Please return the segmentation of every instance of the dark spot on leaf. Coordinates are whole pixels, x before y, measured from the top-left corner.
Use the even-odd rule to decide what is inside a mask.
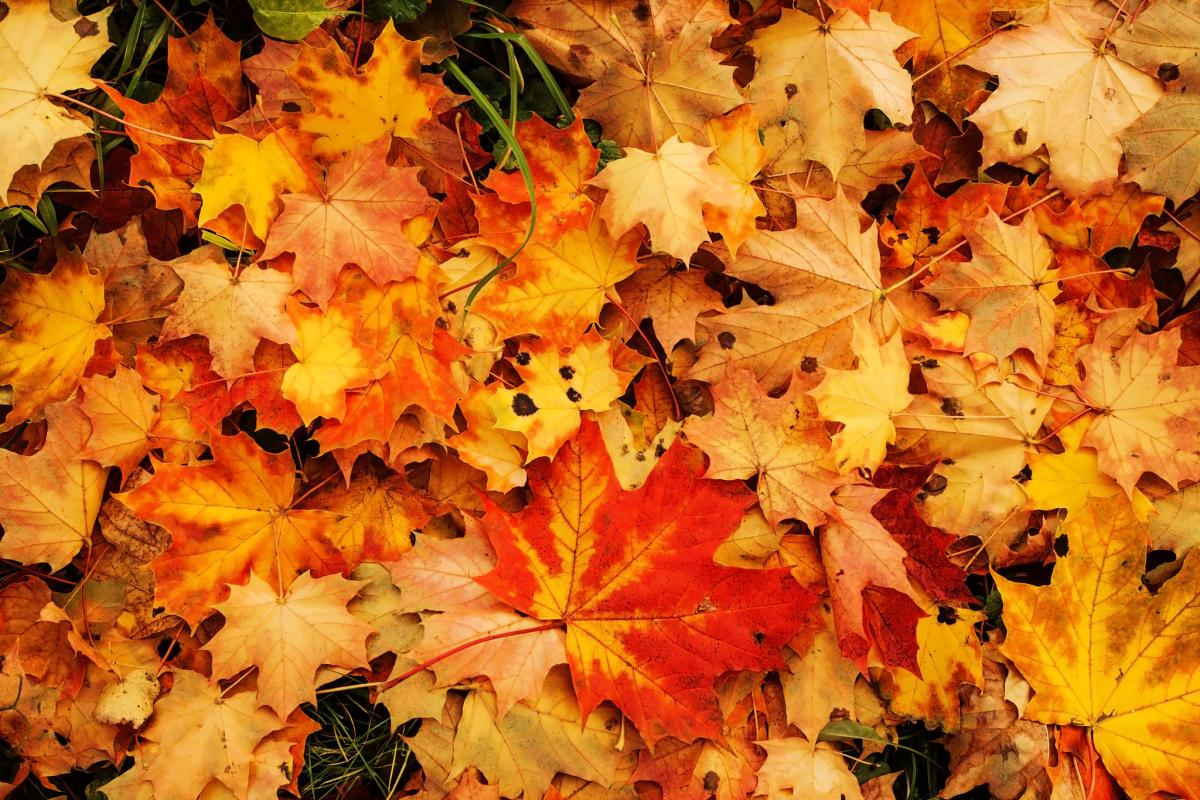
[[[655,444],[655,458],[661,458],[665,453],[666,451],[661,442]]]
[[[513,398],[512,405],[513,411],[519,416],[530,416],[536,412],[538,408],[532,399],[526,393],[517,393]]]
[[[285,101],[281,107],[284,112],[297,112],[301,111],[301,106],[297,103],[293,101]]]
[[[565,380],[569,380],[573,378],[575,374],[574,368],[568,365],[559,368],[559,373],[561,377]]]
[[[519,365],[524,366],[528,366],[531,361],[531,354],[527,352],[522,351],[517,354],[515,359]]]
[[[0,21],[6,18],[10,10],[10,8],[7,3],[0,2]]]
[[[928,495],[936,495],[940,494],[946,489],[948,482],[944,476],[939,474],[934,474],[926,481],[922,488]]]
[[[99,26],[95,21],[82,17],[73,24],[74,31],[82,38],[85,38],[99,34],[100,30]]]
[[[567,397],[571,402],[576,403],[581,400],[581,394],[573,387],[568,387],[566,394]]]
[[[755,643],[760,645],[764,642],[765,638],[764,632],[756,631],[752,635]]]
[[[720,778],[715,772],[710,770],[704,775],[703,782],[703,787],[706,792],[714,793],[718,790],[720,783]]]
[[[793,83],[787,83],[784,88],[786,96],[789,100],[795,96],[798,91],[798,87]]]
[[[580,70],[585,66],[584,61],[591,54],[591,50],[588,46],[580,44],[572,44],[567,51],[567,60],[576,70]]]
[[[651,16],[651,10],[649,4],[646,0],[640,0],[633,6],[632,13],[636,20],[643,23],[649,20]]]
[[[732,333],[728,331],[722,331],[717,336],[718,343],[721,348],[727,350],[732,349],[736,341],[736,336]]]
[[[939,228],[932,226],[921,229],[921,231],[927,238],[930,244],[934,245],[938,244],[940,237],[940,233]]]
[[[943,398],[939,408],[945,415],[953,417],[962,417],[963,414],[961,402],[955,398]]]
[[[817,358],[810,356],[804,356],[801,360],[800,368],[803,372],[811,374],[817,370],[819,363]]]
[[[1027,141],[1027,133],[1023,128],[1015,131],[1013,135],[1013,140],[1016,145],[1024,145]]]
[[[947,606],[940,606],[938,609],[937,618],[937,622],[941,624],[952,624],[957,621],[957,615],[955,609]]]
[[[1057,556],[1064,557],[1069,553],[1069,544],[1068,537],[1064,534],[1059,534],[1054,541],[1054,550]]]
[[[1158,78],[1164,82],[1168,82],[1179,79],[1180,75],[1179,67],[1172,63],[1166,62],[1159,65],[1157,72]]]
[[[1024,483],[1032,479],[1032,472],[1031,467],[1027,464],[1012,478],[1019,483]]]

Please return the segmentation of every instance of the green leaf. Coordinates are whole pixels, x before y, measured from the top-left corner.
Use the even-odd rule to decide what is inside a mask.
[[[846,719],[831,720],[821,731],[818,737],[819,741],[862,739],[885,744],[893,744],[890,740],[880,735],[871,727],[861,723]]]
[[[343,12],[327,8],[323,0],[249,0],[256,22],[263,32],[272,37],[288,41],[296,41],[303,38],[329,17]]]
[[[391,19],[397,24],[412,22],[424,13],[427,9],[427,0],[368,0],[366,7],[366,16],[370,19],[376,20]]]

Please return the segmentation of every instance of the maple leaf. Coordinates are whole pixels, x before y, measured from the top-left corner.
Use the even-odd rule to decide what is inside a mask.
[[[963,347],[966,353],[984,352],[997,358],[1005,358],[1021,348],[1027,349],[1039,364],[1044,364],[1052,347],[1055,315],[1053,299],[1058,292],[1052,252],[1038,231],[1036,221],[1029,215],[1018,225],[1006,225],[994,211],[989,210],[982,220],[965,224],[965,239],[971,245],[972,261],[945,263],[937,277],[922,288],[935,296],[944,307],[965,311],[972,318]]]
[[[107,471],[95,463],[80,457],[90,428],[86,416],[74,406],[57,405],[46,408],[49,428],[43,448],[30,457],[0,449],[0,519],[4,532],[0,542],[0,558],[9,558],[25,564],[48,563],[54,571],[66,565],[90,537],[99,509]]]
[[[389,140],[383,139],[350,152],[331,166],[325,178],[325,188],[322,194],[284,194],[282,211],[272,224],[262,256],[265,261],[288,251],[295,254],[292,272],[296,287],[324,309],[333,293],[338,272],[346,264],[354,264],[379,285],[414,275],[419,252],[406,233],[403,223],[429,211],[436,205],[417,180],[418,167],[401,168],[386,164]]]
[[[913,397],[908,390],[910,368],[900,338],[894,336],[881,346],[874,334],[866,327],[856,323],[853,348],[858,357],[856,370],[828,370],[821,383],[809,392],[816,402],[821,417],[841,423],[843,427],[833,438],[833,460],[843,474],[859,468],[871,472],[883,461],[887,445],[895,443],[896,433],[892,416],[906,409]]]
[[[567,351],[544,341],[525,344],[515,358],[517,372],[525,382],[512,390],[496,383],[486,402],[495,420],[495,427],[524,434],[527,445],[527,462],[545,456],[553,457],[560,447],[577,432],[583,411],[605,411],[622,394],[631,376],[613,369],[613,345],[593,332],[580,337],[576,346]]]
[[[691,21],[683,26],[667,46],[665,42],[642,61],[631,50],[609,65],[598,79],[580,93],[577,108],[579,114],[601,122],[609,136],[627,148],[655,149],[673,137],[696,141],[708,119],[718,116],[741,104],[743,99],[733,79],[734,67],[720,65],[720,55],[709,47],[716,25],[710,22]]]
[[[256,749],[270,734],[285,728],[286,721],[271,711],[259,707],[255,694],[247,691],[225,693],[201,674],[182,669],[175,669],[173,689],[156,703],[156,712],[140,735],[157,745],[149,759],[144,752],[135,768],[103,787],[114,797],[121,788],[150,784],[155,797],[196,797],[212,781],[216,781],[235,797],[245,796],[250,786],[253,767],[260,757]],[[180,761],[177,748],[182,741],[197,749],[193,757]]]
[[[257,667],[258,702],[285,717],[302,703],[316,704],[314,676],[322,664],[352,669],[367,664],[365,641],[375,630],[351,614],[345,607],[364,584],[331,574],[315,580],[308,571],[300,574],[284,591],[278,591],[253,572],[245,586],[231,585],[228,599],[212,606],[225,617],[225,625],[203,648],[211,653],[213,679],[233,677],[247,667]]]
[[[113,378],[98,375],[83,379],[84,397],[80,405],[91,425],[86,446],[80,455],[104,466],[118,466],[124,476],[129,476],[150,448],[149,438],[159,416],[160,402],[157,397],[146,392],[138,375],[134,370],[119,366]]]
[[[104,305],[103,281],[75,251],[62,251],[51,273],[45,274],[9,270],[0,291],[0,314],[9,329],[0,334],[0,385],[11,386],[10,411],[0,427],[0,431],[7,430],[36,415],[48,404],[68,398],[74,391],[94,350],[96,342],[108,338],[111,332],[98,321]]]
[[[720,717],[710,682],[726,670],[768,668],[780,663],[779,648],[803,624],[802,615],[815,599],[791,579],[786,570],[744,570],[716,565],[711,559],[718,544],[733,529],[752,496],[739,485],[701,479],[694,459],[680,442],[674,444],[639,491],[621,492],[596,427],[590,423],[551,462],[539,461],[529,467],[532,503],[514,515],[488,502],[482,525],[498,555],[497,568],[478,579],[498,598],[537,619],[564,621],[568,660],[583,714],[589,714],[603,699],[611,699],[626,712],[649,743],[670,734],[685,739],[718,733]],[[653,575],[672,574],[677,591],[661,593]]]
[[[676,135],[663,143],[656,152],[627,148],[625,157],[610,164],[589,183],[609,190],[598,213],[614,236],[621,236],[640,223],[645,223],[654,247],[687,262],[703,242],[710,241],[701,206],[723,196],[737,195],[738,190],[735,182],[709,164],[709,155],[715,149],[684,142]]]
[[[169,549],[150,563],[156,574],[156,595],[168,608],[194,624],[211,612],[211,606],[226,597],[228,584],[243,584],[252,571],[272,582],[286,584],[308,569],[321,576],[341,571],[346,566],[343,554],[329,541],[328,534],[337,517],[327,511],[292,508],[295,477],[289,455],[271,457],[257,447],[246,433],[230,437],[214,436],[211,442],[213,460],[192,466],[155,463],[155,474],[147,483],[116,497],[140,518],[166,528],[173,538]]]
[[[461,539],[443,540],[421,535],[412,550],[387,566],[395,583],[403,587],[400,609],[423,612],[424,639],[410,651],[413,658],[423,661],[451,653],[465,644],[489,636],[531,629],[530,621],[490,596],[476,579],[494,569],[497,558],[478,524],[470,521]],[[438,660],[433,666],[439,686],[452,686],[465,678],[487,675],[496,693],[497,712],[502,718],[519,700],[536,700],[551,667],[566,661],[563,632],[557,630],[544,630],[517,636],[495,637]]]
[[[906,670],[889,670],[881,679],[881,692],[888,701],[891,712],[936,724],[949,733],[958,732],[962,726],[962,708],[959,697],[963,686],[981,687],[983,683],[983,664],[974,627],[983,621],[983,615],[972,611],[958,610],[953,613],[953,618],[944,619],[942,614],[922,618],[917,624],[917,662],[920,678]]]
[[[1031,684],[1035,694],[1024,711],[1025,718],[1053,724],[1086,725],[1106,768],[1132,797],[1141,800],[1158,791],[1185,793],[1198,779],[1198,741],[1188,733],[1196,727],[1196,691],[1190,667],[1197,644],[1194,623],[1199,579],[1195,558],[1186,559],[1180,572],[1152,596],[1142,582],[1147,540],[1145,525],[1137,522],[1126,498],[1097,499],[1063,525],[1070,551],[1057,561],[1049,587],[1022,585],[996,576],[1003,599],[1007,636],[1001,648]],[[1163,728],[1162,719],[1172,719],[1172,725]]]
[[[295,86],[312,105],[312,110],[300,113],[297,124],[300,130],[318,135],[313,151],[318,157],[343,154],[384,137],[416,137],[433,118],[433,108],[445,92],[439,81],[424,79],[420,73],[421,43],[401,37],[390,20],[375,40],[371,59],[360,69],[356,69],[342,49],[329,41],[322,46],[301,45],[298,56],[287,72]]]
[[[824,625],[816,631],[811,642],[802,654],[790,653],[787,659],[787,671],[780,673],[788,723],[796,726],[809,741],[815,741],[822,728],[829,722],[832,714],[839,709],[849,712],[854,709],[854,687],[860,669],[842,653],[832,627],[832,621],[827,610],[822,612]]]
[[[1051,6],[1044,21],[1030,27],[999,33],[963,59],[968,65],[999,76],[1000,86],[970,118],[984,131],[984,163],[1021,161],[1044,145],[1049,153],[1050,183],[1071,194],[1089,194],[1115,181],[1122,150],[1117,135],[1154,106],[1163,93],[1157,82],[1110,53],[1098,50],[1071,16]]]
[[[868,19],[840,10],[826,22],[800,11],[786,10],[778,23],[758,31],[751,41],[760,62],[746,93],[767,134],[768,159],[782,172],[798,172],[803,161],[818,161],[837,176],[854,151],[866,150],[866,133],[863,126],[864,113],[878,107],[894,124],[912,122],[912,81],[893,56],[893,51],[916,34],[893,23],[887,14],[872,11]]]
[[[163,327],[162,336],[165,340],[200,334],[208,340],[213,370],[228,380],[253,371],[253,355],[262,337],[281,344],[295,344],[296,327],[285,311],[285,302],[293,287],[291,277],[274,269],[248,266],[235,273],[216,246],[206,246],[168,264],[182,280],[184,287]]]
[[[766,209],[751,183],[763,168],[766,157],[766,149],[761,140],[758,121],[750,104],[744,104],[725,115],[711,120],[705,125],[709,143],[715,148],[710,158],[710,163],[725,174],[737,188],[734,194],[717,202],[709,202],[703,209],[705,221],[709,228],[721,233],[723,242],[735,256],[740,243],[755,231],[757,218],[766,214]]]
[[[594,214],[587,227],[569,230],[553,245],[539,243],[526,248],[517,258],[517,268],[512,277],[498,276],[472,307],[472,312],[485,317],[495,325],[500,336],[507,337],[536,332],[543,339],[570,346],[585,329],[597,319],[612,287],[638,270],[636,258],[640,237],[632,231],[618,237],[610,236],[598,215]]]
[[[331,306],[323,311],[303,306],[293,300],[288,300],[288,309],[297,331],[296,342],[292,347],[297,360],[284,374],[280,390],[283,396],[294,402],[302,419],[309,423],[318,417],[341,419],[346,415],[345,390],[364,386],[384,372],[385,360],[382,355],[360,341],[356,334],[362,321],[351,307]]]
[[[811,798],[817,800],[862,800],[863,796],[857,781],[846,765],[842,754],[828,744],[812,742],[799,737],[794,737],[755,742],[767,752],[766,760],[758,772],[759,783],[756,791],[770,800],[789,800],[793,798]]]
[[[1076,393],[1099,413],[1091,422],[1080,444],[1095,448],[1102,472],[1112,476],[1127,493],[1132,493],[1140,476],[1150,471],[1174,487],[1182,480],[1200,479],[1200,452],[1191,445],[1200,440],[1200,420],[1195,412],[1200,399],[1200,368],[1177,365],[1180,335],[1178,328],[1149,335],[1136,332],[1115,352],[1102,340],[1092,345],[1080,361],[1086,374]]]
[[[780,231],[758,230],[742,244],[736,257],[728,258],[727,273],[770,292],[772,300],[767,304],[745,303],[721,315],[701,318],[700,324],[707,334],[706,344],[695,364],[687,371],[687,376],[713,382],[723,374],[730,357],[737,366],[751,368],[769,390],[786,383],[797,363],[805,373],[812,373],[822,366],[850,366],[848,346],[852,333],[852,317],[873,308],[883,297],[879,260],[878,235],[873,225],[862,231],[860,211],[839,191],[831,201],[805,198],[796,203],[796,227]]]
[[[617,287],[617,291],[630,315],[637,320],[649,319],[653,322],[655,335],[668,352],[682,339],[696,340],[696,318],[705,311],[715,311],[722,308],[719,296],[705,285],[704,271],[676,267],[673,259],[657,257],[642,263],[641,268]]]
[[[273,131],[259,141],[240,134],[218,134],[204,157],[204,167],[192,190],[201,197],[198,225],[207,225],[232,206],[241,206],[250,230],[261,240],[266,238],[268,228],[279,212],[279,196],[283,191],[302,192],[314,182],[295,153],[296,143]]]
[[[759,501],[769,521],[776,525],[789,518],[800,520],[812,526],[819,525],[833,509],[832,491],[846,481],[833,470],[830,458],[830,439],[812,401],[807,397],[803,377],[795,376],[787,393],[779,398],[771,398],[748,370],[734,370],[713,387],[714,413],[710,418],[688,420],[684,427],[689,439],[710,457],[706,477],[723,480],[756,477]]]
[[[960,260],[964,257],[954,250],[964,241],[964,228],[968,222],[985,216],[988,210],[1002,210],[1009,188],[1001,184],[967,183],[948,197],[943,197],[935,191],[924,171],[917,168],[908,182],[894,214],[880,225],[880,240],[892,251],[885,257],[885,265],[899,267],[928,263],[933,258]]]
[[[12,178],[23,165],[41,164],[57,142],[89,132],[90,127],[85,119],[52,102],[51,98],[69,91],[93,86],[89,73],[93,65],[110,47],[111,43],[104,31],[111,8],[84,17],[64,10],[65,19],[52,14],[49,4],[40,0],[16,0],[6,4],[8,10],[0,23],[0,58],[11,67],[0,91],[0,133],[7,144],[5,154],[0,160],[0,198],[8,194]]]
[[[1122,132],[1120,139],[1126,153],[1127,179],[1135,182],[1145,190],[1162,193],[1178,203],[1191,196],[1200,188],[1200,176],[1193,167],[1200,149],[1200,106],[1191,95],[1166,95]]]

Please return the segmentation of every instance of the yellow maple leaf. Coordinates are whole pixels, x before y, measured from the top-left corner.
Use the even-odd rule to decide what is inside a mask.
[[[1060,428],[1057,435],[1064,447],[1063,453],[1029,453],[1028,460],[1033,476],[1021,486],[1029,497],[1033,508],[1041,510],[1065,509],[1068,515],[1079,513],[1094,499],[1107,499],[1115,497],[1123,492],[1119,484],[1100,470],[1099,460],[1094,449],[1081,447],[1081,441],[1091,422],[1091,418],[1084,416]],[[1153,504],[1145,494],[1135,488],[1132,492],[1135,513],[1139,520],[1146,521],[1153,510]]]
[[[565,351],[545,341],[524,343],[516,358],[516,369],[526,383],[511,389],[498,384],[486,403],[495,418],[495,427],[524,434],[527,444],[527,462],[543,456],[552,456],[578,430],[583,410],[604,411],[623,393],[630,377],[613,366],[613,344],[593,332],[580,337],[575,347]]]
[[[913,109],[911,76],[901,67],[892,52],[916,34],[895,24],[887,14],[871,11],[869,21],[846,11],[837,12],[826,22],[800,11],[787,10],[776,24],[760,29],[751,42],[760,60],[747,92],[766,134],[770,161],[782,172],[797,172],[805,160],[818,161],[837,176],[854,152],[868,149],[863,117],[872,108],[880,108],[893,123],[910,123]]]
[[[708,161],[713,148],[684,142],[675,135],[662,144],[656,153],[629,148],[625,157],[611,163],[589,183],[609,190],[599,211],[613,236],[621,236],[639,223],[645,223],[655,249],[672,255],[686,262],[709,237],[703,215],[703,205],[719,198],[738,194],[738,187],[725,171],[716,170]]]
[[[853,348],[858,357],[858,366],[853,370],[828,370],[822,382],[810,392],[823,418],[841,423],[844,427],[833,437],[834,461],[843,474],[859,469],[872,471],[883,461],[887,446],[896,441],[896,429],[891,417],[907,408],[913,397],[908,391],[910,367],[899,335],[892,336],[882,347],[870,327],[855,321]]]
[[[104,307],[104,287],[102,275],[93,273],[78,253],[65,250],[52,271],[45,275],[9,269],[0,290],[0,319],[12,328],[0,334],[0,385],[11,386],[10,410],[0,430],[7,430],[33,417],[47,404],[65,399],[73,393],[94,350],[95,343],[112,335],[107,327],[97,322]]]
[[[315,676],[319,666],[328,665],[353,669],[367,664],[365,641],[375,629],[350,613],[346,606],[362,587],[364,582],[347,580],[336,574],[315,579],[307,571],[298,576],[285,591],[278,591],[253,572],[245,586],[232,585],[229,598],[213,607],[225,616],[225,625],[203,648],[211,653],[213,679],[230,678],[250,666],[257,667],[258,702],[285,717],[302,703],[316,703]]]
[[[53,13],[61,9],[44,0],[8,0],[4,17],[0,21],[0,62],[6,66],[0,84],[0,137],[5,143],[0,158],[0,199],[7,195],[13,177],[22,166],[30,164],[40,165],[58,141],[93,132],[87,119],[51,102],[52,95],[94,86],[89,74],[92,66],[112,45],[105,31],[111,7],[86,17],[70,14],[64,19]]]
[[[739,246],[756,228],[755,218],[766,214],[766,210],[751,183],[762,169],[766,158],[766,149],[760,139],[758,120],[751,104],[744,104],[726,115],[710,119],[705,126],[709,142],[715,148],[709,160],[717,170],[724,173],[736,190],[726,197],[710,197],[711,202],[703,207],[704,220],[709,228],[722,234],[722,238],[731,253],[735,255]]]
[[[1193,666],[1200,639],[1200,560],[1187,557],[1180,572],[1152,595],[1142,582],[1148,541],[1146,526],[1138,521],[1127,498],[1120,497],[1093,500],[1062,526],[1070,550],[1056,563],[1050,586],[1019,584],[994,575],[1003,598],[1007,636],[1001,648],[1030,683],[1035,693],[1024,712],[1024,717],[1048,724],[1088,726],[1105,767],[1135,800],[1143,800],[1158,791],[1189,797],[1200,782],[1200,739],[1194,733],[1200,725],[1200,676]]]
[[[353,308],[332,304],[324,311],[304,306],[291,299],[288,311],[296,324],[297,342],[292,348],[297,360],[284,374],[281,390],[283,395],[294,402],[301,417],[308,423],[318,417],[341,419],[346,415],[346,390],[361,387],[382,375],[386,368],[385,358],[357,336],[361,321]]]
[[[1050,183],[1072,194],[1087,194],[1115,180],[1122,153],[1118,135],[1155,105],[1164,92],[1158,82],[1090,41],[1081,27],[1069,15],[1052,4],[1043,23],[1000,33],[962,60],[970,66],[999,76],[999,87],[970,117],[984,133],[984,165],[1002,161],[1016,164],[1045,146],[1049,153]]]
[[[202,199],[198,222],[201,226],[215,219],[224,211],[234,205],[241,205],[250,229],[259,239],[265,239],[270,225],[280,211],[279,195],[284,191],[301,192],[311,185],[311,180],[279,135],[272,132],[260,141],[238,134],[218,134],[204,157],[204,170],[192,190]]]
[[[313,110],[300,113],[298,124],[300,130],[319,135],[313,153],[323,156],[342,154],[386,136],[414,138],[425,123],[433,119],[433,106],[446,92],[439,82],[420,74],[422,42],[402,38],[390,20],[373,43],[372,57],[362,68],[356,70],[340,47],[330,43],[321,48],[303,44],[288,74],[313,105]]]

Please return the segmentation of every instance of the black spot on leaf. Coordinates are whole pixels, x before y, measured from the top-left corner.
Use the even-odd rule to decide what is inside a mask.
[[[539,409],[532,399],[526,393],[517,393],[513,398],[512,407],[515,414],[522,417],[532,415]]]

